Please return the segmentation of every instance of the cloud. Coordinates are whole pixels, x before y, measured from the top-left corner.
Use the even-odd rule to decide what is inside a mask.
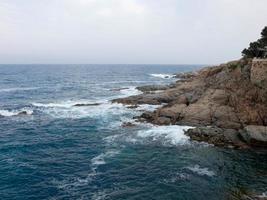
[[[121,63],[217,63],[240,57],[240,52],[249,42],[259,37],[260,30],[266,25],[267,15],[265,9],[267,5],[266,0],[176,0],[161,0],[157,1],[151,0],[49,0],[43,1],[29,0],[25,1],[17,0],[1,0],[0,5],[0,57],[1,62],[32,63]]]

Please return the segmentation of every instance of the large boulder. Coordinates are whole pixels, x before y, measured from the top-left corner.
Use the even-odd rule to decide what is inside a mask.
[[[246,143],[247,143],[252,146],[267,147],[267,126],[263,126],[249,125],[248,127],[247,125],[241,133],[241,135]]]
[[[232,147],[241,148],[245,148],[248,146],[243,142],[241,140],[238,131],[233,129],[224,129],[216,127],[197,127],[199,128],[190,129],[185,132],[186,136],[187,135],[193,140],[206,142],[210,144],[214,144],[215,146]]]

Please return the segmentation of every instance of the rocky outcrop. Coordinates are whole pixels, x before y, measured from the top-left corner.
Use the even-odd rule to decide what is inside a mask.
[[[266,71],[267,71],[266,60],[241,59],[241,60],[231,62],[217,66],[204,68],[197,72],[187,76],[181,80],[176,82],[174,87],[165,90],[154,94],[143,94],[126,98],[113,100],[116,102],[133,105],[144,104],[168,104],[149,114],[141,115],[141,119],[156,124],[172,124],[198,126],[211,126],[228,130],[242,130],[249,125],[267,126],[267,89],[266,85],[267,79]],[[252,144],[256,142],[246,140],[245,141]]]
[[[263,126],[249,125],[244,128],[244,131],[241,132],[242,137],[246,143],[247,143],[252,146],[256,146],[267,147],[267,126]]]
[[[175,78],[182,79],[189,79],[194,78],[197,74],[197,72],[182,72],[175,74]]]
[[[124,122],[122,125],[122,127],[126,128],[130,128],[135,127],[135,124],[134,124],[130,122]]]
[[[192,139],[198,141],[204,141],[210,144],[214,144],[217,146],[226,146],[232,148],[247,148],[248,146],[242,139],[241,135],[240,135],[239,131],[238,131],[234,129],[224,129],[216,127],[197,127],[199,128],[191,129],[187,130],[185,134],[189,136]]]
[[[154,85],[140,86],[135,89],[139,89],[137,90],[141,91],[145,93],[152,93],[156,91],[160,91],[169,89],[175,87],[175,85],[173,84],[169,85]]]

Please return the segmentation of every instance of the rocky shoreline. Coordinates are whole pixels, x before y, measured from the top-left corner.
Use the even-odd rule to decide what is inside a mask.
[[[156,86],[156,85],[140,87],[136,88],[144,93],[142,94],[125,98],[116,99],[112,102],[121,103],[130,106],[137,106],[141,104],[164,105],[153,112],[145,112],[137,119],[159,125],[188,125],[196,127],[195,129],[189,129],[186,133],[192,140],[203,141],[214,145],[234,148],[267,147],[267,59],[243,59],[216,66],[204,68],[196,72],[182,73],[175,75],[179,79],[175,83],[165,86]]]

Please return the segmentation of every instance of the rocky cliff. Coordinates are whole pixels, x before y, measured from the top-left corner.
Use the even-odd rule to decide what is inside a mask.
[[[113,100],[116,102],[133,105],[144,104],[160,104],[165,103],[165,105],[153,112],[147,112],[141,115],[140,118],[154,124],[165,125],[170,124],[189,125],[199,127],[186,133],[193,139],[201,140],[218,145],[228,145],[240,147],[251,146],[267,146],[267,133],[265,128],[258,128],[267,126],[267,59],[243,59],[231,62],[217,66],[204,68],[196,73],[180,74],[177,76],[181,79],[162,91],[155,93],[151,93],[147,92],[143,94],[126,98]],[[145,89],[149,90],[149,87]]]

